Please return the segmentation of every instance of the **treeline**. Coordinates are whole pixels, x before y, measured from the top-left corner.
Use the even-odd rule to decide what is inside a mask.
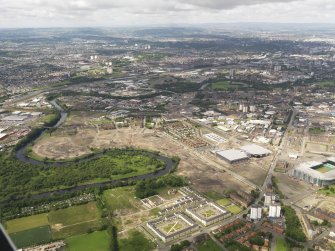
[[[201,88],[202,84],[203,83],[196,83],[188,82],[176,81],[178,82],[165,83],[161,84],[157,84],[156,83],[155,88],[173,92],[178,93],[195,92],[199,90]]]
[[[32,142],[33,141],[38,138],[45,129],[45,127],[51,127],[55,126],[61,117],[61,115],[59,111],[57,111],[53,117],[49,120],[45,122],[44,122],[43,126],[37,127],[33,129],[22,139],[18,142],[14,148],[15,151],[19,150],[22,147]]]
[[[284,206],[283,209],[285,218],[285,222],[286,226],[285,236],[296,241],[300,242],[304,242],[306,241],[306,237],[304,233],[299,219],[295,211],[292,207],[288,206]]]
[[[142,173],[151,173],[164,167],[164,162],[158,159],[153,155],[145,154],[141,151],[117,149],[112,149],[107,151],[101,156],[95,159],[81,162],[72,162],[63,166],[35,165],[28,164],[20,161],[10,154],[0,153],[0,201],[12,201],[25,195],[35,193],[39,191],[56,190],[60,188],[73,187],[81,183],[91,181],[97,178],[106,178],[106,180],[110,180],[117,175],[122,175],[134,172],[135,176],[138,170]],[[116,176],[119,179],[125,176]],[[129,174],[128,177],[133,175]]]
[[[105,93],[104,94],[97,92],[92,92],[86,93],[69,90],[64,91],[55,93],[51,93],[47,96],[47,100],[49,100],[49,101],[62,96],[92,96],[97,97],[114,99],[121,100],[139,99],[143,99],[152,98],[157,96],[162,95],[168,96],[171,95],[171,92],[165,91],[154,92],[146,94],[131,96],[118,96]]]
[[[163,188],[168,186],[175,187],[181,187],[186,185],[187,183],[185,178],[183,177],[170,174],[171,175],[161,177],[156,179],[147,180],[139,181],[135,187],[135,196],[141,199],[152,196],[158,194],[158,189]]]

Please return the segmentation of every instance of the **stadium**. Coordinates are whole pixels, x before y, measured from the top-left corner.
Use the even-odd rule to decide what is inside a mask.
[[[328,158],[326,161],[322,162],[315,161],[307,162],[302,163],[296,167],[293,171],[293,175],[294,177],[317,186],[323,186],[330,185],[335,183],[335,158]]]

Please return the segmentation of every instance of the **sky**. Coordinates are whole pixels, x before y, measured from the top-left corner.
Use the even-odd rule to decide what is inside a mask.
[[[225,23],[252,22],[279,23],[335,23],[335,0],[215,0],[0,0],[0,28],[32,27],[88,27],[103,26],[107,27],[122,26],[166,26],[184,24]]]

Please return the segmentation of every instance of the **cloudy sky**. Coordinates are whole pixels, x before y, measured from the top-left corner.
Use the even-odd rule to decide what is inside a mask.
[[[67,27],[90,26],[133,26],[148,25],[153,26],[183,24],[216,23],[243,22],[271,22],[286,23],[290,22],[301,23],[335,23],[335,0],[0,0],[0,27],[4,28],[9,27]]]

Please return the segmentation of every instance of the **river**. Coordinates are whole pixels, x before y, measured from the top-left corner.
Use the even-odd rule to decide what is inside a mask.
[[[77,186],[71,188],[63,189],[32,195],[31,198],[38,199],[48,197],[51,195],[63,194],[69,192],[73,192],[82,190],[86,188],[97,187],[102,187],[106,185],[113,184],[117,184],[121,182],[141,180],[149,179],[159,177],[171,172],[175,165],[174,161],[170,158],[155,153],[149,152],[145,152],[145,154],[152,156],[164,162],[166,167],[155,172],[126,178],[90,184],[77,185]],[[73,161],[46,162],[33,159],[26,155],[27,148],[33,141],[37,141],[50,128],[45,128],[42,132],[29,142],[24,145],[16,151],[16,157],[21,161],[30,164],[34,165],[55,166],[65,166],[75,162]],[[59,121],[52,128],[58,128],[66,119],[69,113],[61,107],[56,101],[55,99],[50,102],[57,110],[59,110],[61,114]],[[76,163],[86,161],[98,158],[105,153],[101,152],[95,154],[88,157],[84,157]],[[125,151],[135,151],[130,149],[129,150],[125,149]]]

